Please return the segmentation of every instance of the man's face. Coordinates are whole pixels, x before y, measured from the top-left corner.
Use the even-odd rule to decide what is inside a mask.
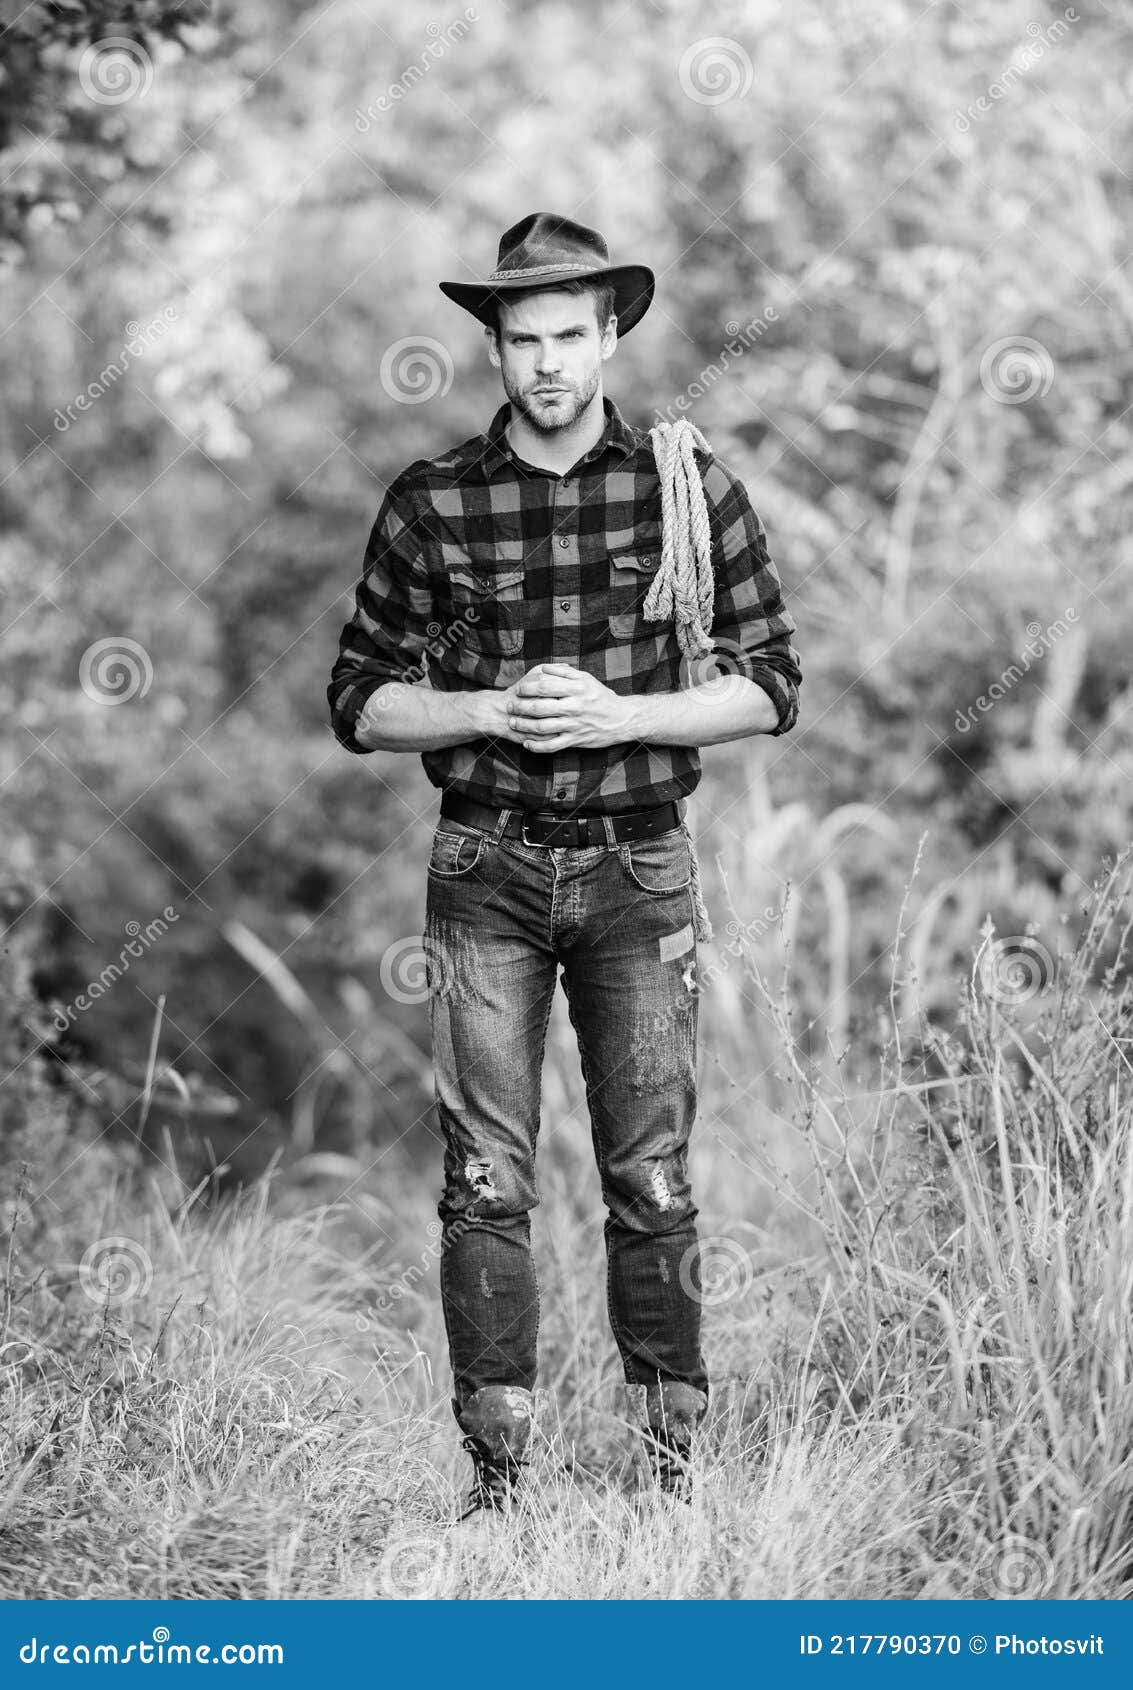
[[[602,362],[612,354],[617,340],[614,318],[601,334],[597,326],[594,293],[571,294],[550,290],[513,303],[500,303],[500,336],[488,335],[490,361],[500,369],[505,392],[514,407],[541,433],[553,434],[572,425],[593,398],[600,384]]]

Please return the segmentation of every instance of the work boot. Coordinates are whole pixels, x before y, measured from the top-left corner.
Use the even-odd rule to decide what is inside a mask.
[[[506,1513],[514,1500],[521,1480],[533,1423],[533,1394],[520,1387],[486,1386],[474,1393],[457,1413],[458,1423],[466,1435],[461,1441],[473,1460],[473,1482],[458,1519],[462,1521],[484,1514]]]
[[[684,1383],[670,1381],[647,1387],[645,1397],[645,1423],[641,1430],[649,1470],[659,1493],[687,1503],[692,1501],[691,1451],[695,1429],[707,1408],[707,1397],[705,1393]]]
[[[487,1512],[506,1513],[510,1507],[525,1464],[507,1457],[498,1460],[491,1457],[476,1438],[467,1435],[462,1441],[464,1448],[469,1451],[473,1462],[473,1480],[471,1488],[464,1500],[459,1520],[466,1520],[483,1511]]]

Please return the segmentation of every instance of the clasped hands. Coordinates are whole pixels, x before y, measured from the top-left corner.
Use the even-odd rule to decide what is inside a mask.
[[[547,754],[575,747],[591,748],[602,747],[631,739],[634,700],[617,694],[591,674],[563,662],[548,662],[535,665],[517,682],[498,695],[498,711],[503,715],[504,737],[523,744],[528,749]]]

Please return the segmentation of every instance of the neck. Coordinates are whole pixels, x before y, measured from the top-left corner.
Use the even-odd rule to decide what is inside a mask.
[[[533,428],[525,416],[512,405],[511,419],[506,429],[507,438],[518,456],[535,467],[561,473],[569,469],[592,447],[601,439],[606,425],[602,390],[600,386],[590,402],[569,427],[547,434]]]

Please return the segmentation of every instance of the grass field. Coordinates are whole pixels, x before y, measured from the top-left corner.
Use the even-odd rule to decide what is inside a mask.
[[[563,1018],[553,1018],[536,1236],[543,1305],[538,1431],[523,1513],[487,1534],[450,1529],[454,1497],[468,1475],[451,1413],[437,1287],[436,1189],[396,1145],[371,1167],[318,1157],[218,1202],[170,1202],[171,1182],[129,1168],[121,1144],[79,1138],[32,1063],[21,1068],[23,1125],[4,1136],[0,1332],[0,1593],[7,1597],[566,1598],[1128,1597],[1133,1591],[1133,1154],[1127,948],[1130,856],[1100,879],[1078,944],[1040,984],[976,964],[949,1033],[935,1033],[892,993],[888,1031],[867,1083],[833,1059],[802,1062],[786,1011],[790,993],[749,950],[702,1004],[703,1104],[692,1168],[704,1239],[706,1350],[714,1387],[691,1508],[658,1502],[640,1481],[605,1313],[600,1214]],[[737,1001],[780,1041],[776,1075],[756,1076]]]

